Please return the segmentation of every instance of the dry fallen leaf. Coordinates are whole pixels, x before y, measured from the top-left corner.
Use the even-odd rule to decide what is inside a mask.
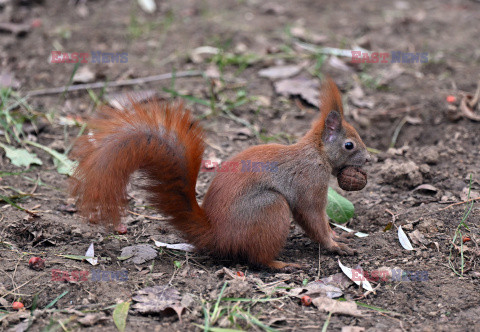
[[[172,310],[175,311],[180,319],[182,313],[185,308],[181,303],[181,298],[179,292],[175,288],[167,286],[156,286],[152,287],[148,287],[140,290],[131,298],[137,302],[133,307],[133,308],[142,313],[164,313],[168,310]]]
[[[411,232],[410,231],[409,235],[413,243],[418,244],[416,245],[423,244],[427,244],[428,242],[425,238],[425,237],[418,229]]]
[[[154,240],[155,245],[158,247],[164,247],[168,249],[178,250],[188,252],[194,252],[195,250],[195,246],[192,245],[187,243],[183,243],[171,244],[165,243],[158,241]]]
[[[296,78],[294,79],[285,79],[274,83],[275,91],[279,94],[287,96],[299,96],[310,104],[319,107],[319,85],[318,81],[309,79]]]
[[[209,46],[203,46],[195,48],[192,52],[191,51],[190,57],[193,63],[201,63],[207,59],[208,58],[210,58],[215,55],[220,53],[220,49],[218,48],[213,47]]]
[[[293,296],[300,297],[307,295],[311,296],[318,295],[325,296],[329,298],[336,298],[341,296],[344,294],[340,288],[333,285],[329,285],[320,280],[316,280],[318,281],[311,282],[306,285],[302,287],[296,288],[290,290],[289,294]]]
[[[422,184],[415,188],[413,191],[417,191],[422,192],[428,194],[434,194],[438,192],[438,189],[435,187],[431,185],[427,184]]]
[[[341,332],[361,332],[365,331],[365,329],[364,327],[352,326],[343,326],[341,330]]]
[[[356,268],[354,272],[351,268],[350,268],[342,264],[340,260],[338,260],[339,267],[340,267],[344,274],[356,284],[360,286],[360,285],[366,290],[372,292],[374,291],[371,285],[367,279],[363,277],[363,272],[362,274],[358,273],[362,271],[360,268]],[[354,274],[355,271],[355,276]]]
[[[335,56],[331,56],[328,61],[328,65],[332,67],[333,68],[346,72],[351,72],[354,70],[350,67],[344,62],[337,57]]]
[[[89,68],[85,66],[83,66],[74,74],[73,79],[72,78],[73,83],[88,83],[94,81],[96,75]]]
[[[313,298],[312,303],[320,310],[334,314],[340,314],[354,316],[361,316],[361,311],[359,311],[355,302],[351,301],[342,301],[342,302],[324,297],[318,297],[314,299]]]
[[[148,13],[154,13],[156,9],[156,4],[154,0],[138,0],[138,3],[142,9],[143,10]]]
[[[91,243],[85,254],[85,257],[92,257],[87,259],[86,259],[90,264],[95,266],[96,265],[98,264],[98,259],[94,257],[94,245],[95,244]]]
[[[271,67],[263,69],[258,72],[259,76],[262,77],[268,78],[273,80],[281,78],[288,78],[294,76],[299,73],[302,69],[302,67],[301,66],[293,65],[287,65],[285,66],[279,66]]]
[[[398,229],[398,234],[399,240],[403,248],[407,250],[413,250],[413,248],[408,238],[403,230],[401,226],[399,226]]]
[[[158,252],[152,246],[145,244],[139,244],[139,245],[124,247],[121,252],[121,257],[126,257],[131,256],[133,263],[137,264],[141,264],[157,257]]]
[[[90,313],[77,320],[81,325],[86,326],[93,326],[102,321],[106,320],[107,318],[105,314],[103,313]]]

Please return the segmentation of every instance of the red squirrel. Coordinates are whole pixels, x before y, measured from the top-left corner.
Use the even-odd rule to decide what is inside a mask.
[[[244,161],[275,163],[275,172],[217,172],[200,206],[196,199],[195,188],[204,150],[204,132],[190,112],[180,104],[163,103],[152,101],[145,103],[134,103],[124,111],[104,106],[89,124],[90,133],[79,138],[75,145],[74,156],[79,162],[72,180],[71,193],[78,198],[77,205],[81,213],[94,223],[101,223],[107,226],[118,226],[128,201],[126,187],[133,172],[140,171],[148,180],[144,188],[149,195],[149,202],[163,214],[170,217],[169,221],[195,247],[219,256],[246,260],[250,263],[277,269],[299,265],[275,260],[286,241],[292,217],[304,229],[308,236],[330,251],[340,254],[353,254],[353,250],[343,243],[330,227],[326,213],[329,174],[336,176],[347,166],[361,167],[370,159],[366,147],[356,131],[344,118],[341,96],[334,82],[330,78],[322,84],[320,115],[306,135],[293,145],[269,144],[251,147],[230,158],[230,165]]]

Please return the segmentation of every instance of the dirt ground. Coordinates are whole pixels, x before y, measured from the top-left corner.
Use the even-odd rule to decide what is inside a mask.
[[[148,14],[134,1],[74,1],[0,0],[0,5],[0,31],[1,85],[13,74],[13,94],[3,100],[1,121],[5,121],[6,105],[12,105],[9,112],[24,119],[22,145],[1,131],[0,143],[35,152],[44,165],[32,165],[28,171],[13,165],[3,152],[0,156],[0,331],[117,330],[113,317],[115,304],[130,301],[139,290],[157,285],[175,288],[182,299],[181,320],[170,308],[145,314],[131,305],[126,322],[126,331],[262,330],[273,331],[322,330],[362,331],[347,326],[373,331],[480,331],[480,248],[480,201],[466,199],[480,197],[480,122],[473,119],[480,114],[479,105],[472,105],[473,114],[462,110],[461,101],[476,93],[479,78],[480,48],[478,41],[480,6],[479,1],[271,1],[196,0],[158,1],[155,13]],[[122,257],[122,248],[139,244],[182,243],[181,237],[146,203],[144,194],[133,183],[130,192],[130,211],[123,221],[129,230],[123,235],[83,223],[68,195],[68,176],[59,174],[50,154],[24,141],[33,141],[62,153],[69,150],[85,119],[95,111],[96,102],[134,91],[146,94],[153,90],[160,99],[182,95],[207,132],[206,159],[224,160],[249,146],[271,142],[290,144],[304,134],[319,111],[306,98],[279,94],[275,85],[284,78],[266,78],[259,75],[261,69],[289,64],[300,70],[293,77],[318,84],[322,75],[330,74],[343,93],[347,119],[356,127],[374,157],[367,167],[369,185],[360,192],[341,192],[333,177],[330,185],[355,204],[355,216],[347,226],[370,236],[352,239],[351,246],[359,252],[356,256],[341,257],[322,251],[293,223],[286,246],[278,259],[302,264],[307,268],[287,273],[218,260],[202,254],[156,248],[156,257],[143,263]],[[389,267],[429,274],[426,281],[372,281],[376,291],[365,296],[356,284],[344,286],[342,298],[357,301],[359,314],[342,314],[306,305],[291,290],[340,272],[338,257],[346,267],[360,266],[367,272]],[[427,63],[376,63],[352,64],[349,57],[335,57],[308,50],[312,47],[329,47],[349,50],[357,46],[373,52],[428,52]],[[55,87],[68,87],[73,73],[84,75],[77,80],[92,82],[116,82],[153,75],[191,71],[204,71],[205,76],[180,77],[133,85],[59,93],[28,95],[31,91]],[[74,63],[50,63],[51,51],[128,53],[128,63],[85,63],[76,68]],[[95,281],[98,271],[128,271],[128,280]],[[87,280],[54,280],[55,271],[88,271]],[[200,173],[197,187],[198,199],[202,199],[214,173]],[[403,250],[397,235],[398,225],[410,236],[414,250]],[[93,242],[98,265],[68,255],[83,256]],[[38,271],[29,268],[28,260],[35,256],[45,259],[45,268]],[[27,310],[18,312],[11,308],[14,301],[22,302]],[[218,54],[202,53],[201,46],[210,46]],[[452,245],[457,230],[462,232]],[[37,212],[31,214],[14,206]],[[19,33],[10,31],[21,26]]]

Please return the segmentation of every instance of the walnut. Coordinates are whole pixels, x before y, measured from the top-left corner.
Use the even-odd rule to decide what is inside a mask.
[[[367,182],[367,175],[365,171],[358,167],[349,166],[342,169],[338,175],[337,178],[339,186],[344,190],[349,191],[357,191],[362,189],[366,186]]]

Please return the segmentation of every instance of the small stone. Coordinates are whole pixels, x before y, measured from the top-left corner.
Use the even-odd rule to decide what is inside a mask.
[[[436,148],[431,146],[427,146],[420,149],[419,153],[422,157],[423,160],[428,164],[429,164],[433,165],[438,163],[440,156]]]

